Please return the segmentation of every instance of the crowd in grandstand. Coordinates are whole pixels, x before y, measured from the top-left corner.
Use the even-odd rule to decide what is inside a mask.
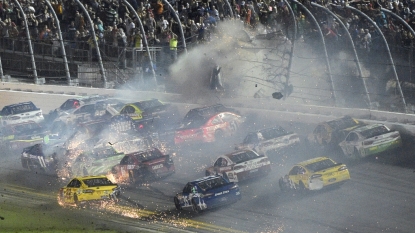
[[[287,30],[291,20],[290,13],[283,0],[264,1],[260,0],[247,1],[241,0],[204,0],[200,1],[192,0],[169,0],[170,4],[178,14],[187,43],[201,43],[209,40],[210,34],[220,22],[232,16],[229,8],[247,27],[254,28],[260,23],[271,31],[278,27]],[[135,13],[121,0],[80,0],[92,21],[99,43],[119,47],[143,47],[143,37]],[[26,38],[26,31],[22,12],[26,15],[28,28],[33,41],[51,43],[57,43],[58,38],[57,29],[57,23],[45,1],[37,0],[19,0],[24,12],[20,11],[14,0],[0,0],[0,26],[2,38]],[[149,45],[169,46],[174,49],[178,46],[178,37],[181,33],[180,27],[174,15],[164,0],[127,0],[142,21],[147,41]],[[388,40],[392,40],[398,44],[408,45],[414,37],[408,30],[390,16],[379,10],[384,7],[399,15],[411,26],[415,26],[415,4],[408,0],[385,0],[377,1],[371,0],[369,1],[352,1],[348,3],[358,8],[372,18],[388,37]],[[64,38],[75,48],[82,44],[92,46],[90,23],[84,11],[75,0],[49,0],[58,17]],[[342,5],[347,3],[334,0],[329,2],[325,1],[316,1],[330,8],[344,20],[358,47],[363,49],[370,50],[372,36],[377,33],[374,27],[357,15],[350,11],[334,7],[330,4]],[[335,21],[321,25],[328,40],[337,40],[340,33],[338,32],[339,26]],[[304,34],[304,28],[309,26],[303,13],[292,3],[293,8],[296,13],[300,35]],[[300,1],[308,6],[308,0]]]

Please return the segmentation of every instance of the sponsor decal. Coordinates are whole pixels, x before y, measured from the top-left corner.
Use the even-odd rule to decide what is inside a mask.
[[[154,170],[159,169],[163,167],[163,164],[160,164],[152,166],[153,171]]]
[[[215,193],[215,196],[219,196],[223,194],[229,193],[229,190],[227,190],[217,193]]]

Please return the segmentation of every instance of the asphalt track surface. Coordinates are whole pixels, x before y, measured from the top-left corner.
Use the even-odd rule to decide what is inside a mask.
[[[326,232],[330,233],[363,232],[413,232],[415,228],[415,205],[413,200],[415,185],[413,181],[415,166],[413,137],[404,137],[405,145],[403,149],[368,158],[360,161],[349,161],[343,158],[339,151],[317,152],[303,145],[291,151],[276,155],[270,155],[272,162],[272,172],[267,176],[240,183],[242,200],[234,204],[196,214],[188,211],[179,211],[174,208],[173,196],[182,189],[187,182],[204,176],[206,167],[211,165],[217,156],[232,151],[235,143],[240,143],[248,131],[278,124],[290,131],[297,132],[303,139],[316,125],[297,122],[276,122],[261,114],[247,115],[247,122],[228,140],[216,143],[192,145],[175,148],[177,155],[173,158],[176,166],[176,173],[164,179],[145,183],[134,187],[124,187],[119,203],[85,208],[61,208],[56,201],[57,191],[65,182],[54,176],[27,171],[20,166],[19,154],[3,153],[0,158],[1,188],[0,210],[13,205],[17,211],[25,210],[39,215],[39,226],[32,226],[37,229],[46,230],[41,215],[53,215],[56,221],[64,221],[70,217],[84,225],[94,223],[94,230],[114,230],[120,232],[296,232]],[[352,179],[342,185],[304,194],[282,193],[278,186],[278,179],[287,172],[297,162],[321,155],[328,156],[339,162],[347,163]]]

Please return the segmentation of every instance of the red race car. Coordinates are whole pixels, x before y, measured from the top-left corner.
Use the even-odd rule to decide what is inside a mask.
[[[239,125],[245,121],[245,117],[242,116],[235,112],[227,111],[198,111],[190,110],[175,133],[174,141],[176,145],[186,142],[193,142],[197,141],[202,142],[213,142],[225,136],[229,136],[238,129]]]
[[[175,172],[175,168],[174,163],[170,156],[163,154],[158,148],[154,148],[146,151],[137,152],[126,154],[119,164],[114,167],[112,172],[115,180],[119,183],[128,183],[132,184],[141,181],[145,181],[156,178],[161,178],[172,174]]]

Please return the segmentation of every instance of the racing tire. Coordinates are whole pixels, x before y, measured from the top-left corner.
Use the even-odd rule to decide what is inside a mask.
[[[134,175],[134,171],[130,170],[129,173],[129,179],[128,177],[129,181],[130,184],[135,184],[136,182],[135,176]]]
[[[303,182],[301,181],[300,180],[298,187],[297,191],[298,190],[301,194],[302,192],[302,194],[306,192],[307,190]]]
[[[353,157],[356,159],[362,158],[362,157],[358,149],[355,147],[353,153]]]
[[[226,173],[223,173],[222,175],[225,180],[229,181],[229,179]]]
[[[57,199],[59,205],[64,206],[65,206],[64,192],[63,194],[63,192],[59,192]]]
[[[280,189],[282,192],[286,192],[289,191],[286,184],[284,183],[283,178],[280,178],[279,181],[279,185]]]
[[[78,199],[78,197],[75,193],[74,198],[74,202],[76,206],[80,206],[80,203]]]
[[[83,171],[83,175],[86,176],[88,175],[88,172],[86,168],[84,166]]]
[[[214,135],[215,137],[215,141],[219,141],[224,138],[224,132],[222,130],[218,129],[219,130],[216,130]]]
[[[182,210],[182,208],[179,201],[177,197],[174,197],[174,203],[177,210]]]
[[[192,208],[195,213],[200,213],[202,211],[199,206],[198,206],[194,200],[192,200]]]

